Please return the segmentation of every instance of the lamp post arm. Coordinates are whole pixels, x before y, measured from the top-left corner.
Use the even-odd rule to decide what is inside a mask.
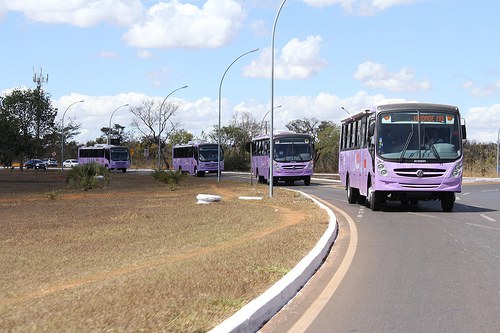
[[[275,56],[274,52],[275,48],[275,34],[277,22],[282,9],[287,0],[283,0],[276,15],[273,26],[272,34],[271,53],[272,60],[271,63],[271,108],[270,113],[271,111],[270,130],[270,147],[269,178],[269,197],[273,197],[273,163],[274,137],[273,133],[274,129],[274,78]]]
[[[164,105],[166,101],[171,95],[177,91],[188,87],[189,86],[185,85],[174,90],[167,95],[163,100],[160,106],[158,120],[158,170],[160,170],[161,162],[161,134],[162,130],[161,121],[162,110]]]
[[[221,93],[222,89],[223,81],[227,73],[234,63],[238,61],[239,59],[248,54],[255,52],[259,50],[259,48],[258,48],[251,50],[242,54],[235,59],[227,68],[223,74],[220,82],[218,96],[218,143],[218,164],[217,181],[220,182],[220,160],[221,156],[220,147],[221,142],[220,144],[221,138],[220,140],[221,122]]]
[[[74,102],[67,107],[63,114],[61,121],[61,169],[63,168],[64,154],[64,138],[65,140],[64,131],[64,120],[66,112],[68,111],[70,107],[78,103],[81,103],[85,101],[83,100],[78,101]]]
[[[117,110],[123,107],[125,107],[129,105],[130,104],[126,104],[118,107],[113,111],[110,117],[108,130],[107,143],[109,146],[110,142],[110,135],[112,130],[111,127],[111,121],[114,114]]]

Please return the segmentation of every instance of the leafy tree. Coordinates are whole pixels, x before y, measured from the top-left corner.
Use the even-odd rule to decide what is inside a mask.
[[[132,134],[128,132],[125,132],[125,126],[121,126],[120,124],[114,124],[114,127],[111,128],[107,127],[103,127],[100,129],[102,133],[100,137],[95,140],[100,142],[97,143],[107,143],[108,139],[108,133],[110,138],[110,142],[116,140],[121,143],[119,145],[123,145],[132,140]]]
[[[5,142],[9,148],[1,148],[9,155],[18,158],[23,162],[25,157],[39,157],[44,155],[47,151],[46,139],[53,133],[57,111],[52,105],[49,95],[39,86],[35,89],[15,89],[9,94],[4,97],[1,109],[2,126],[7,130],[6,136],[10,142]]]
[[[183,129],[180,129],[170,134],[169,139],[168,137],[168,142],[171,148],[173,145],[180,144],[186,144],[190,141],[193,141],[194,137],[193,134]]]

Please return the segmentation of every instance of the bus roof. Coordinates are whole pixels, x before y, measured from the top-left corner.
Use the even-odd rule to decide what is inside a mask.
[[[128,148],[126,147],[113,145],[101,144],[96,144],[93,146],[83,146],[78,148],[81,149],[96,149],[103,148],[101,149],[108,148]]]
[[[177,148],[192,147],[196,146],[211,145],[217,145],[217,143],[199,142],[190,142],[186,144],[177,144],[173,146],[173,148]]]
[[[375,112],[393,111],[397,110],[406,109],[406,110],[411,109],[419,110],[426,109],[439,109],[445,111],[454,113],[458,113],[458,107],[452,105],[442,104],[429,103],[407,102],[399,102],[397,103],[392,103],[376,105],[370,109],[365,109],[357,113],[346,118],[341,120],[341,123],[347,123],[355,121],[368,115]]]
[[[309,134],[307,133],[299,133],[288,131],[282,131],[280,132],[278,131],[274,133],[273,138],[277,138],[288,137],[292,136],[295,137],[305,137],[309,138],[313,137]],[[252,141],[257,140],[265,139],[269,139],[271,135],[267,134],[263,134],[252,138]]]

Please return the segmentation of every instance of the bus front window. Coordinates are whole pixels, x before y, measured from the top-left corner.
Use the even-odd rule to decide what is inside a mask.
[[[284,139],[280,139],[279,141],[275,142],[274,151],[274,160],[278,162],[289,162],[293,161],[300,162],[308,161],[312,160],[312,150],[311,145],[308,141],[310,140],[298,139],[292,139],[288,140]]]
[[[200,161],[205,162],[216,162],[218,158],[218,150],[217,146],[207,146],[205,147],[199,147],[199,157]],[[221,148],[221,160],[223,160],[223,152]]]
[[[461,156],[461,142],[459,136],[459,120],[456,115],[426,111],[414,112],[397,112],[382,114],[379,119],[378,124],[378,139],[376,147],[378,156],[388,159],[409,160],[424,160],[430,162],[445,160],[454,160]]]

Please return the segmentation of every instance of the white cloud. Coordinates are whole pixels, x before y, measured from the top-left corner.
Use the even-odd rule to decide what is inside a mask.
[[[148,59],[154,58],[154,54],[147,50],[138,50],[137,53],[136,53],[139,58]]]
[[[275,78],[280,79],[306,79],[313,76],[326,66],[326,62],[320,58],[319,53],[320,53],[323,40],[320,36],[309,36],[306,40],[300,41],[295,38],[286,44],[275,61]],[[271,76],[271,48],[264,49],[259,58],[251,62],[244,70],[244,75],[250,77],[263,77],[267,78]]]
[[[500,127],[500,103],[489,106],[478,106],[469,108],[465,114],[463,109],[462,114],[466,120],[468,138],[480,142],[496,142],[498,135],[498,131]]]
[[[302,0],[306,3],[311,6],[320,8],[328,6],[336,5],[340,5],[343,9],[345,11],[351,14],[366,16],[373,15],[394,6],[409,4],[417,2],[422,0]]]
[[[413,69],[405,67],[396,73],[388,72],[384,65],[368,61],[359,65],[354,75],[354,79],[362,81],[363,85],[372,88],[383,88],[395,92],[413,92],[425,90],[429,90],[431,87],[430,83],[426,80],[422,81],[416,81],[415,76],[415,72]]]
[[[118,56],[118,54],[112,51],[102,51],[98,53],[98,56],[102,58],[106,58],[110,59],[117,58]]]
[[[21,12],[30,20],[50,24],[66,24],[81,27],[90,27],[105,22],[121,25],[128,25],[134,22],[142,13],[144,9],[140,0],[3,0],[3,10]]]
[[[495,94],[500,93],[500,81],[481,87],[476,86],[474,82],[472,81],[467,81],[461,86],[465,89],[468,90],[470,95],[473,97],[479,97],[477,98],[485,97],[489,97]]]
[[[147,12],[145,19],[141,22],[133,25],[123,37],[128,45],[145,48],[172,48],[176,47],[195,48],[212,48],[219,47],[229,42],[233,36],[239,29],[245,15],[242,7],[234,0],[207,0],[201,8],[191,4],[182,3],[177,0],[166,2],[161,2],[152,6]]]

